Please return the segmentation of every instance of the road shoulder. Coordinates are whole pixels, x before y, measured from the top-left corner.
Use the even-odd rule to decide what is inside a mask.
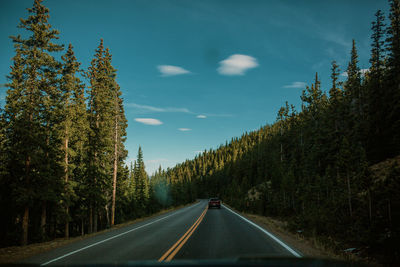
[[[332,253],[323,248],[318,244],[312,242],[306,239],[299,234],[291,233],[285,229],[285,223],[276,219],[268,217],[247,213],[237,211],[233,208],[225,203],[223,204],[228,207],[272,234],[273,235],[292,248],[301,253],[303,257],[343,260],[343,258]]]
[[[16,246],[0,248],[0,264],[20,262],[20,261],[51,250],[62,247],[66,245],[74,243],[83,240],[128,226],[134,224],[151,219],[164,214],[175,211],[194,204],[196,202],[185,205],[183,205],[168,209],[163,210],[159,212],[149,216],[140,218],[116,225],[112,228],[103,230],[95,233],[89,234],[82,236],[73,237],[68,239],[64,238],[58,238],[47,242],[30,244],[26,246]]]

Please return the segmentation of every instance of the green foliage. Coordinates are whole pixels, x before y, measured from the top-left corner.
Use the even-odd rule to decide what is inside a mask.
[[[24,40],[20,35],[11,37],[14,43],[15,53],[9,79],[5,110],[0,112],[0,158],[2,163],[0,169],[1,200],[0,211],[8,216],[2,222],[0,234],[1,245],[25,244],[57,237],[82,234],[107,227],[110,223],[110,208],[113,197],[112,188],[114,176],[118,185],[117,202],[122,204],[129,173],[123,164],[127,154],[124,147],[127,126],[120,89],[116,81],[116,71],[111,64],[111,52],[100,44],[87,75],[90,80],[89,100],[85,96],[85,85],[81,80],[82,74],[71,44],[59,63],[52,54],[63,50],[63,46],[52,42],[58,38],[58,31],[54,30],[48,22],[49,11],[40,0],[35,0],[32,8],[28,9],[29,15],[27,19],[22,19],[18,27],[29,31]],[[122,207],[116,212],[122,217],[132,217],[133,213],[121,214]]]

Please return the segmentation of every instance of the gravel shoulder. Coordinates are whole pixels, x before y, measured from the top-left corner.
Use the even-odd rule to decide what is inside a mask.
[[[300,233],[293,233],[287,230],[287,223],[275,218],[242,212],[236,210],[225,203],[223,204],[227,206],[238,213],[257,224],[300,253],[305,257],[309,258],[330,259],[342,261],[349,261],[370,266],[382,266],[372,259],[364,259],[352,254],[344,253],[339,253],[326,246],[314,238],[307,237]]]
[[[41,253],[49,251],[56,248],[61,247],[74,242],[92,237],[98,235],[133,224],[167,213],[194,204],[192,203],[189,204],[163,210],[150,216],[140,218],[116,225],[109,229],[107,229],[91,234],[87,234],[83,236],[73,237],[68,239],[64,238],[58,238],[47,242],[30,244],[26,246],[16,246],[0,248],[0,264],[10,263],[14,263]]]

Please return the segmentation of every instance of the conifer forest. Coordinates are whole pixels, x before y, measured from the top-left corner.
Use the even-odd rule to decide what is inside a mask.
[[[167,169],[160,168],[151,176],[146,173],[144,159],[146,152],[139,147],[136,160],[128,166],[126,144],[128,120],[125,114],[121,89],[117,81],[117,68],[112,61],[112,51],[107,48],[107,40],[99,39],[88,68],[84,70],[74,52],[74,44],[58,44],[60,33],[49,24],[50,12],[41,0],[35,0],[26,18],[21,18],[18,28],[25,30],[24,35],[10,36],[15,52],[7,79],[5,105],[0,111],[0,236],[0,246],[26,245],[62,237],[68,238],[93,233],[133,219],[153,214],[163,209],[190,203],[200,198],[219,197],[234,209],[286,220],[291,231],[301,231],[304,235],[317,236],[338,249],[354,246],[369,254],[400,261],[400,0],[388,0],[389,14],[378,10],[370,26],[370,65],[368,71],[361,72],[358,62],[357,42],[353,39],[347,66],[339,66],[334,60],[331,64],[331,84],[322,84],[317,73],[310,73],[311,82],[300,96],[302,105],[300,111],[288,102],[279,110],[275,122],[227,141],[223,140],[218,148],[205,150],[194,158]],[[340,81],[339,76],[344,70],[347,74],[346,80]]]

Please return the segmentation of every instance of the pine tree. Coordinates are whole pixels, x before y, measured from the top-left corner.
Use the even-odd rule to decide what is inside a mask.
[[[348,134],[348,138],[349,142],[353,145],[361,146],[366,144],[366,131],[367,127],[366,122],[366,107],[365,86],[362,86],[361,81],[361,74],[360,69],[358,65],[358,55],[355,42],[353,39],[351,54],[351,58],[347,68],[347,73],[348,77],[344,85],[345,102],[346,112],[345,116],[350,116],[344,120],[348,121],[346,126]]]
[[[385,35],[385,18],[381,10],[378,10],[375,15],[376,19],[372,24],[372,35],[371,53],[370,64],[371,62],[370,72],[367,81],[367,90],[368,115],[367,113],[368,125],[367,150],[369,160],[375,162],[384,157],[385,149],[382,149],[381,142],[384,138],[383,136],[385,120],[385,111],[386,107],[384,90],[383,86],[385,61],[384,39]]]
[[[135,197],[137,205],[138,210],[137,213],[143,215],[147,207],[147,201],[149,196],[148,179],[143,159],[143,153],[141,147],[139,146],[138,152],[137,159],[135,163],[134,169],[135,187],[136,185],[135,192]]]
[[[384,48],[385,26],[386,28],[385,22],[385,18],[383,12],[379,9],[375,14],[376,20],[372,22],[372,26],[371,27],[372,33],[371,37],[372,41],[371,48],[371,56],[370,61],[371,65],[370,70],[370,76],[377,81],[378,88],[382,81],[385,53]]]
[[[115,206],[117,187],[117,176],[119,164],[119,161],[125,159],[127,153],[124,147],[124,143],[126,135],[127,122],[124,111],[123,104],[123,99],[121,98],[122,92],[121,94],[120,88],[116,81],[116,70],[111,66],[112,57],[108,48],[107,48],[104,55],[105,61],[105,66],[107,70],[109,79],[110,79],[109,84],[112,95],[112,100],[114,107],[112,114],[113,122],[113,162],[113,189],[112,196],[111,219],[111,226],[115,225],[114,224],[115,216]]]
[[[89,146],[91,165],[91,172],[90,176],[94,179],[94,187],[92,191],[95,195],[93,199],[96,201],[90,205],[94,205],[94,231],[96,231],[96,227],[98,208],[104,206],[106,211],[107,224],[113,225],[115,217],[115,206],[116,200],[118,168],[126,156],[126,152],[123,143],[125,141],[127,122],[125,117],[121,95],[120,88],[116,81],[116,71],[111,64],[112,58],[111,54],[108,48],[104,49],[103,41],[102,39],[87,73],[91,84],[89,92],[89,122],[91,130],[89,141]],[[111,205],[111,219],[109,212],[109,205]]]
[[[100,211],[100,207],[104,207],[108,205],[108,200],[111,195],[112,183],[110,177],[112,173],[113,137],[113,123],[114,101],[113,92],[111,87],[112,77],[109,77],[110,73],[105,57],[105,52],[102,38],[86,75],[90,80],[89,93],[89,104],[88,116],[89,124],[89,142],[88,149],[89,165],[88,174],[91,181],[89,189],[90,193],[89,216],[89,232],[97,232],[98,215]]]
[[[386,41],[388,57],[387,58],[387,71],[385,79],[385,90],[384,102],[386,106],[385,113],[385,123],[383,131],[384,131],[385,147],[388,157],[394,157],[400,153],[400,0],[390,0],[390,12],[389,14],[390,24],[387,30],[387,37]]]
[[[6,102],[6,111],[9,128],[10,151],[21,156],[11,157],[9,169],[13,171],[12,176],[18,180],[25,181],[18,187],[19,202],[23,210],[22,221],[22,233],[21,244],[26,245],[28,241],[29,211],[34,200],[39,200],[42,208],[40,228],[42,239],[45,235],[47,201],[56,201],[59,184],[59,176],[60,167],[57,163],[60,152],[55,127],[59,122],[55,112],[60,97],[60,93],[57,87],[57,76],[60,65],[50,53],[60,51],[64,48],[52,42],[54,39],[58,39],[58,31],[53,29],[48,22],[49,16],[49,10],[41,4],[41,0],[35,0],[33,7],[28,9],[30,16],[26,19],[22,19],[18,27],[26,30],[32,34],[24,40],[20,35],[11,37],[14,43],[16,54],[13,67],[9,77],[11,81]]]
[[[392,77],[396,79],[395,82],[398,82],[400,71],[400,0],[389,0],[390,4],[390,12],[389,14],[390,24],[387,30],[387,39],[388,63],[389,70],[393,76]]]
[[[360,69],[358,65],[358,55],[356,47],[355,40],[353,39],[352,43],[351,58],[347,68],[347,80],[345,83],[345,91],[348,98],[352,107],[352,112],[357,113],[357,115],[360,111],[358,106],[361,99],[361,94],[360,90],[361,82],[361,76]]]
[[[87,129],[86,120],[86,109],[84,93],[84,86],[78,77],[80,64],[77,60],[74,54],[72,45],[70,44],[66,53],[62,58],[63,62],[62,77],[60,81],[60,88],[63,94],[62,98],[60,114],[62,121],[60,125],[60,130],[63,146],[64,157],[63,158],[64,174],[65,190],[64,194],[65,210],[65,237],[69,238],[69,223],[70,219],[69,208],[71,204],[74,193],[74,186],[78,181],[82,181],[83,177],[82,166],[84,151],[83,146],[86,140]]]
[[[340,73],[339,67],[336,62],[337,61],[333,61],[332,64],[331,72],[332,86],[330,90],[329,89],[329,94],[330,98],[329,99],[331,112],[328,113],[333,115],[332,121],[334,122],[334,130],[337,134],[339,131],[340,127],[343,123],[340,121],[343,115],[342,112],[343,93],[341,89],[340,88],[341,83],[337,81]]]

